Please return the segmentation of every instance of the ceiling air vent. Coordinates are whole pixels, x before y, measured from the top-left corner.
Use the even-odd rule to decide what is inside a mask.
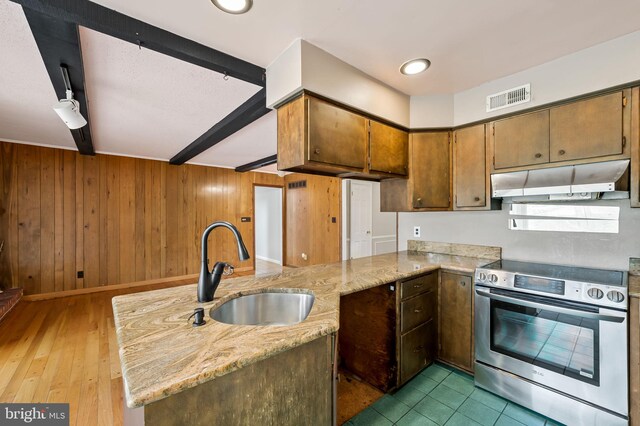
[[[531,99],[530,84],[526,84],[518,87],[487,96],[486,101],[486,112],[489,112],[516,105],[529,102]]]

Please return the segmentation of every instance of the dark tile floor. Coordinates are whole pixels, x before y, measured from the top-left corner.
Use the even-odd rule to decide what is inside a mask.
[[[454,369],[438,364],[433,364],[393,394],[387,394],[347,422],[347,426],[422,425],[473,426],[477,425],[490,426],[533,426],[556,425],[559,424],[538,414],[474,386],[473,377]]]

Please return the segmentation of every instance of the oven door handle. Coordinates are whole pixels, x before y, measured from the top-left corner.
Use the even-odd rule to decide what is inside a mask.
[[[497,294],[491,293],[487,291],[476,288],[476,294],[485,297],[495,300],[527,307],[542,309],[559,313],[567,314],[580,317],[602,321],[621,323],[625,321],[626,316],[605,315],[597,313],[585,312],[577,310],[549,305],[534,302]]]

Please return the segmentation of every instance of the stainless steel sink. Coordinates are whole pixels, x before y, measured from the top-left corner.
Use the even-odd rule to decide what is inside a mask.
[[[315,298],[312,294],[302,293],[267,292],[242,296],[232,299],[217,307],[210,310],[211,318],[221,323],[240,325],[290,325],[298,323],[306,319],[312,308]]]

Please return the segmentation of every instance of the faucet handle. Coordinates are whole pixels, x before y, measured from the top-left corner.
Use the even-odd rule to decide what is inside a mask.
[[[232,275],[234,272],[234,266],[230,264],[226,263],[224,268],[223,271],[223,275],[228,276],[228,275]]]

